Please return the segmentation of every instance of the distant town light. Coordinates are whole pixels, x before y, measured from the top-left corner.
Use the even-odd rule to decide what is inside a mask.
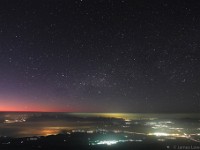
[[[169,136],[169,134],[168,133],[156,132],[154,133],[150,133],[149,135],[162,136]]]
[[[96,144],[100,145],[102,144],[105,145],[112,145],[118,143],[118,141],[114,140],[110,140],[106,141],[101,141]]]

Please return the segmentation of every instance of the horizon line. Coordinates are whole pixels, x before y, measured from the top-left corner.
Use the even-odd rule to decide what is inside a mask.
[[[127,113],[125,114],[132,113],[142,113],[147,114],[145,113],[154,114],[160,113],[171,114],[176,114],[191,113],[200,113],[200,112],[80,112],[76,111],[78,112],[74,111],[73,112],[71,111],[1,111],[0,109],[0,113]]]

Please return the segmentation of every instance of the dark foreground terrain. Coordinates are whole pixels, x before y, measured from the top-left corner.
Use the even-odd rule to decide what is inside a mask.
[[[107,141],[107,143],[101,144],[95,143],[95,141],[91,141],[97,137],[102,136],[99,134],[77,133],[73,133],[71,134],[62,134],[38,137],[29,137],[19,138],[1,137],[0,140],[0,150],[55,150],[66,150],[71,149],[76,150],[149,150],[175,150],[175,149],[179,150],[181,149],[200,150],[200,143],[199,143],[185,139],[168,140],[161,142],[156,139],[158,138],[153,137],[149,137],[143,138],[143,140],[139,142],[137,141],[130,141],[114,143]]]

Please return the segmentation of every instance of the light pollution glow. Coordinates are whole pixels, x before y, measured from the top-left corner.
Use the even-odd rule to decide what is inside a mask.
[[[27,101],[23,99],[17,100],[19,99],[10,98],[12,99],[4,98],[0,98],[0,110],[1,112],[5,111],[22,112],[68,112],[77,111],[77,110],[70,107],[69,106],[67,107],[63,105],[47,103],[39,101],[40,102]]]

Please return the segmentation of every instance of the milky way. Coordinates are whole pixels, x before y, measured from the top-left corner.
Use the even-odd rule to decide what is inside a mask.
[[[187,0],[166,1],[120,0],[81,0],[67,1],[61,0],[39,1],[35,0],[31,1],[20,0],[12,1],[1,0],[0,5],[0,111],[56,111],[89,112],[199,112],[200,108],[200,37],[200,20],[199,16],[200,12],[200,1],[185,1]]]

